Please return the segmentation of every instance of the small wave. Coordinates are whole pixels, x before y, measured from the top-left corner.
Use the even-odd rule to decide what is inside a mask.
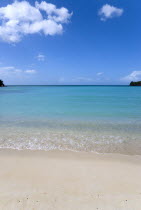
[[[90,135],[74,133],[65,133],[57,132],[59,133],[51,132],[35,132],[33,136],[33,132],[29,133],[25,132],[21,132],[18,136],[17,133],[10,135],[12,136],[4,135],[4,136],[0,138],[0,148],[3,148],[23,150],[27,149],[32,150],[43,150],[47,151],[56,150],[60,150],[65,151],[63,150],[76,151],[94,152],[103,153],[111,153],[132,154],[141,154],[140,144],[140,140],[136,138],[130,137],[132,136],[100,135],[96,134]]]

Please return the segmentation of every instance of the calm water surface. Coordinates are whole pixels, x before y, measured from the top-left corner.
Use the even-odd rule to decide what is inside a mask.
[[[0,147],[3,148],[30,149],[52,150],[57,149],[62,150],[85,151],[90,151],[102,153],[141,154],[141,87],[117,86],[11,86],[4,88],[0,88]]]

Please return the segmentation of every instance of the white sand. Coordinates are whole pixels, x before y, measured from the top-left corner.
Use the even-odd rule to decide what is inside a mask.
[[[137,156],[109,155],[98,155],[87,153],[57,152],[43,152],[4,150],[0,150],[0,210],[54,210],[122,210],[141,210],[141,157]]]

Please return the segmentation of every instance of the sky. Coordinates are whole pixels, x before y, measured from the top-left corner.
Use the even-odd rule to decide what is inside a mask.
[[[0,78],[8,85],[86,85],[129,84],[131,80],[136,81],[141,80],[141,14],[140,10],[141,6],[141,1],[125,0],[65,0],[55,0],[39,1],[30,0],[24,1],[0,0]]]

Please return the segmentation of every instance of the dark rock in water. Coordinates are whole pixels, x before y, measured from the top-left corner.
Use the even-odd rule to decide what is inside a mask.
[[[5,86],[2,80],[0,80],[0,87],[5,87]]]
[[[133,80],[130,84],[130,86],[141,86],[141,81],[133,82]]]

